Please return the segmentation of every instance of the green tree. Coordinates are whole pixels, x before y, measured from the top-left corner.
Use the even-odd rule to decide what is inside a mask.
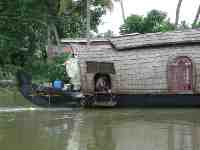
[[[144,30],[143,31],[144,18],[142,16],[136,15],[132,15],[128,17],[126,18],[128,19],[126,19],[124,24],[120,27],[120,32],[121,34],[136,33],[134,32],[138,33],[142,33]]]
[[[36,60],[26,69],[30,74],[31,72],[32,76],[35,81],[52,81],[58,79],[65,81],[66,83],[69,82],[69,78],[66,72],[65,65],[63,65],[66,60],[70,57],[70,54],[63,54],[65,55],[57,56],[55,57],[48,61],[50,62],[47,63],[39,61],[41,60]]]
[[[57,25],[59,32],[60,37],[67,38],[71,37],[69,38],[85,37],[87,29],[86,30],[86,25],[87,9],[86,11],[87,5],[87,0],[75,0],[77,1],[73,1],[65,12],[59,14],[62,19],[60,19]],[[89,10],[91,15],[90,18],[90,22],[91,30],[95,31],[93,32],[98,32],[97,26],[101,23],[101,18],[108,10],[112,10],[113,5],[112,0],[90,0],[90,8]]]
[[[200,11],[200,5],[199,5],[195,18],[193,23],[192,26],[194,28],[200,27],[199,24],[198,19],[199,21]]]
[[[200,21],[195,24],[195,26],[193,23],[193,28],[200,28]]]
[[[160,32],[164,32],[172,30],[174,30],[174,28],[173,24],[170,23],[169,19],[167,19],[167,14],[161,11],[157,10],[151,10],[147,15],[146,17],[141,16],[137,15],[132,15],[126,18],[125,22],[120,28],[120,32],[121,34],[136,33],[145,33]]]
[[[84,34],[85,14],[85,4],[86,0],[75,0],[77,1],[69,0],[17,0],[11,1],[5,0],[1,0],[0,5],[0,47],[0,68],[4,68],[5,71],[8,65],[13,66],[13,68],[23,67],[24,68],[28,68],[34,61],[39,59],[44,60],[47,58],[46,50],[46,46],[50,43],[50,41],[54,42],[59,43],[59,37],[79,37]],[[110,0],[92,0],[91,11],[92,16],[91,19],[91,26],[93,30],[97,31],[97,27],[101,21],[101,16],[106,13],[107,9],[112,6]]]
[[[168,18],[167,20],[167,14],[164,12],[157,10],[153,9],[155,10],[151,10],[144,19],[143,30],[144,28],[144,33],[155,32],[164,32],[169,31],[174,29],[173,25],[170,22]]]
[[[1,59],[0,64],[2,67],[7,64],[11,64],[17,66],[23,66],[27,64],[25,63],[29,63],[32,57],[35,53],[37,49],[40,49],[42,53],[40,54],[44,55],[45,50],[44,47],[45,39],[47,24],[48,16],[43,15],[39,15],[41,11],[47,11],[41,6],[43,5],[36,6],[36,4],[28,1],[22,1],[17,0],[15,1],[5,1],[6,8],[5,10],[1,12],[0,21],[1,22],[0,27],[0,52],[1,50],[0,57]]]

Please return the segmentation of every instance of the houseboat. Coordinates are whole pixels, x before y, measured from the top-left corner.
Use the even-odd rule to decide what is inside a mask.
[[[63,52],[70,50],[73,54],[79,68],[77,74],[80,75],[79,83],[77,79],[75,83],[79,88],[84,97],[80,102],[82,106],[110,106],[114,107],[147,106],[168,106],[173,107],[182,106],[200,106],[200,29],[191,29],[193,30],[176,31],[161,33],[132,34],[114,37],[107,39],[92,39],[89,41],[86,39],[62,39],[61,42],[63,46]],[[52,49],[48,51],[50,56],[54,53]],[[65,64],[70,64],[70,59],[69,61]],[[62,53],[58,51],[55,53]]]

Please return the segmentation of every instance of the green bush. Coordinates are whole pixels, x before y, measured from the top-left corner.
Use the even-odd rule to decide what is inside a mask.
[[[31,67],[31,71],[28,71],[32,73],[33,80],[37,82],[49,82],[53,81],[57,79],[62,80],[66,83],[68,83],[70,79],[69,78],[65,70],[65,66],[63,65],[65,61],[69,59],[70,55],[68,54],[63,54],[65,55],[55,57],[50,60],[47,61],[47,62],[39,60],[34,62]]]

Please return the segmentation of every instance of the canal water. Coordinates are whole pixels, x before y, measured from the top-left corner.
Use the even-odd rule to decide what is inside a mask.
[[[29,107],[0,107],[0,149],[5,150],[200,150],[200,109],[136,109],[138,108],[130,109],[79,109],[61,108],[48,109]]]
[[[173,109],[163,109],[159,108],[143,109],[134,108],[130,109],[92,109],[52,108],[39,108],[34,106],[26,100],[18,93],[16,89],[0,89],[0,150],[200,150],[200,109]]]

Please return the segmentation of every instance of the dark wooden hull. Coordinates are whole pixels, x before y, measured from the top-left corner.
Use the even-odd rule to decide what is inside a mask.
[[[117,95],[115,99],[117,102],[116,107],[132,107],[130,106],[139,107],[199,107],[200,105],[200,95],[198,94],[152,94],[154,95],[148,94],[129,95],[123,94],[125,95]]]
[[[52,91],[51,89],[51,93],[48,93],[48,88],[47,91],[39,92],[38,92],[31,90],[31,86],[27,85],[24,85],[20,87],[20,91],[23,96],[29,101],[35,105],[42,107],[80,107],[80,98],[76,96],[80,95],[80,93],[78,92],[71,92],[56,90]]]
[[[113,96],[113,98],[111,98],[107,95],[104,95],[100,94],[102,95],[97,95],[88,97],[87,99],[87,96],[83,106],[87,107],[107,107],[118,108],[137,107],[199,107],[200,105],[200,95],[198,94],[138,94],[134,95],[128,94],[122,94]]]
[[[57,94],[55,93],[51,95],[33,95],[28,91],[24,90],[29,88],[22,88],[20,91],[25,98],[34,104],[41,107],[91,107],[107,107],[116,108],[137,107],[199,107],[200,105],[200,95],[198,94],[173,94],[175,95],[169,94],[152,94],[154,95],[148,94],[142,94],[132,95],[128,94],[118,95],[115,96],[112,101],[114,103],[110,103],[110,98],[106,94],[104,98],[100,97],[96,97],[92,96],[92,100],[89,100],[89,98],[78,98],[75,96],[81,93],[75,92],[64,92],[62,93],[58,92]],[[81,103],[84,101],[90,101],[85,104]]]
[[[29,101],[35,105],[42,107],[80,107],[80,98],[81,100],[80,94],[82,93],[78,92],[73,92],[69,91],[57,90],[51,87],[42,87],[32,83],[31,75],[26,72],[22,71],[18,71],[16,75],[16,79],[18,80],[19,90],[22,95]]]
[[[19,89],[23,96],[28,100],[34,104],[41,107],[82,107],[80,106],[87,107],[110,107],[114,108],[135,107],[199,107],[200,105],[200,94],[137,94],[133,95],[129,94],[114,95],[110,94],[101,94],[85,95],[85,97],[80,97],[81,93],[79,92],[74,92],[58,90],[53,90],[55,89],[49,88],[45,89],[43,94],[39,93],[37,93],[38,87],[37,85],[33,85],[31,82],[29,77],[24,73],[18,73],[17,78],[19,82]]]

